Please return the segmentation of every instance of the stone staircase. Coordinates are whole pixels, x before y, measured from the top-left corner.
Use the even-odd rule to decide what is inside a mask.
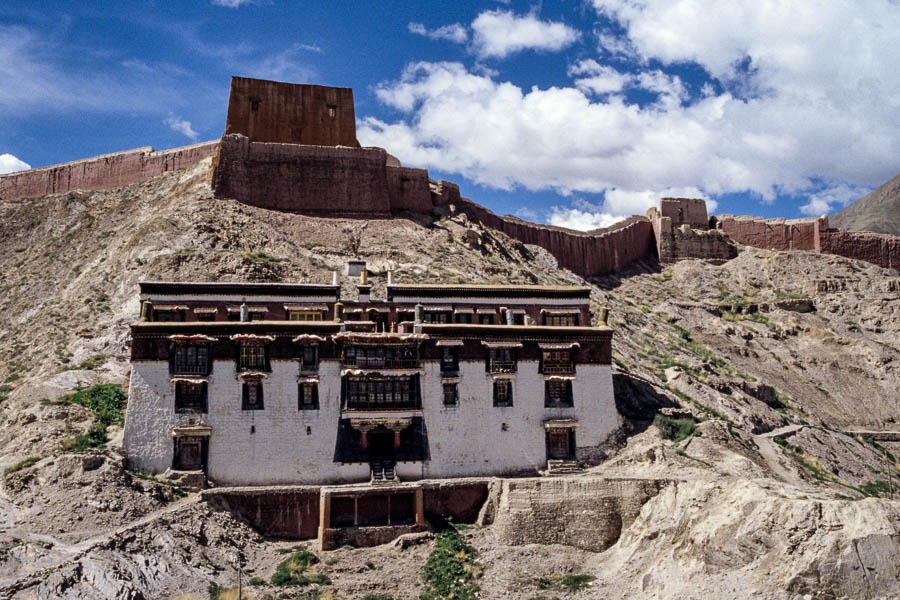
[[[545,476],[567,475],[581,473],[583,470],[579,463],[574,460],[558,459],[549,459],[547,462],[547,469],[544,473]]]

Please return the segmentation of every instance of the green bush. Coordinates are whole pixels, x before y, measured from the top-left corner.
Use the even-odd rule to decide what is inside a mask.
[[[25,459],[9,467],[4,470],[4,475],[8,475],[10,474],[29,467],[37,463],[42,457],[33,456]]]
[[[77,404],[88,408],[95,414],[97,421],[103,425],[122,424],[124,420],[122,413],[127,396],[120,386],[115,384],[97,384],[86,388],[79,389],[72,393],[61,397],[49,404],[60,405]]]
[[[260,586],[265,585],[265,580],[259,577],[253,577],[249,579],[248,584],[250,586]]]
[[[280,563],[270,580],[270,584],[281,586],[303,586],[311,584],[323,584],[327,585],[331,583],[330,579],[324,574],[306,574],[310,567],[319,563],[318,556],[306,550],[300,550],[295,553]]]
[[[656,415],[653,422],[655,426],[659,429],[660,433],[663,438],[677,442],[683,440],[692,435],[696,432],[696,421],[692,418],[686,418],[676,419],[662,415]]]
[[[106,426],[99,423],[95,423],[84,433],[78,434],[72,438],[61,441],[61,449],[70,452],[81,452],[96,448],[102,447],[107,441]]]
[[[363,600],[395,600],[394,596],[387,594],[376,593],[378,594],[367,594],[361,598]]]
[[[590,583],[596,579],[594,576],[582,574],[577,575],[567,575],[562,577],[560,581],[567,591],[574,592],[586,588]]]
[[[422,568],[422,575],[427,589],[420,595],[420,600],[442,600],[450,597],[456,600],[475,600],[479,586],[473,581],[481,575],[481,568],[475,559],[477,552],[473,547],[467,544],[455,529],[439,533],[436,537],[435,547]]]

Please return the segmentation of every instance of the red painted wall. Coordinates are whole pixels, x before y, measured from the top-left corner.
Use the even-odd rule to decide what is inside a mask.
[[[39,197],[49,194],[67,192],[73,190],[97,190],[119,187],[137,182],[162,173],[192,166],[214,153],[219,142],[217,140],[158,152],[149,147],[131,150],[0,176],[0,200],[10,200]]]
[[[900,270],[900,237],[869,232],[830,230],[822,235],[821,250],[823,252],[866,261],[887,268]]]

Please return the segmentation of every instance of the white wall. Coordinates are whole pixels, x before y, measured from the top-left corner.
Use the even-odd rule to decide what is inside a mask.
[[[137,361],[133,363],[125,430],[124,449],[132,468],[159,474],[171,466],[173,455],[172,426],[201,420],[212,428],[209,444],[208,477],[220,485],[234,485],[366,481],[370,475],[368,465],[343,465],[333,462],[340,414],[340,363],[325,360],[320,364],[319,410],[298,411],[297,402],[298,361],[272,361],[269,377],[264,380],[264,411],[241,411],[241,380],[237,378],[234,361],[215,361],[208,385],[208,416],[174,414],[174,384],[170,383],[167,362]],[[576,443],[579,448],[598,445],[621,425],[614,403],[610,366],[579,365],[573,387],[573,408],[544,409],[544,380],[535,361],[519,361],[518,372],[513,379],[513,407],[493,407],[492,379],[484,370],[484,361],[460,362],[459,406],[444,407],[439,362],[427,361],[421,377],[424,413],[431,460],[423,464],[404,463],[397,466],[401,479],[499,474],[544,467],[547,461],[543,420],[554,418],[577,418]]]

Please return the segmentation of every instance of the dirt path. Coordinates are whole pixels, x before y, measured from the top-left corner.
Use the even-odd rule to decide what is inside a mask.
[[[807,425],[788,425],[753,437],[762,456],[773,473],[781,480],[793,484],[802,484],[803,482],[794,471],[788,468],[789,463],[781,447],[774,442],[774,438],[789,436],[803,429]]]

